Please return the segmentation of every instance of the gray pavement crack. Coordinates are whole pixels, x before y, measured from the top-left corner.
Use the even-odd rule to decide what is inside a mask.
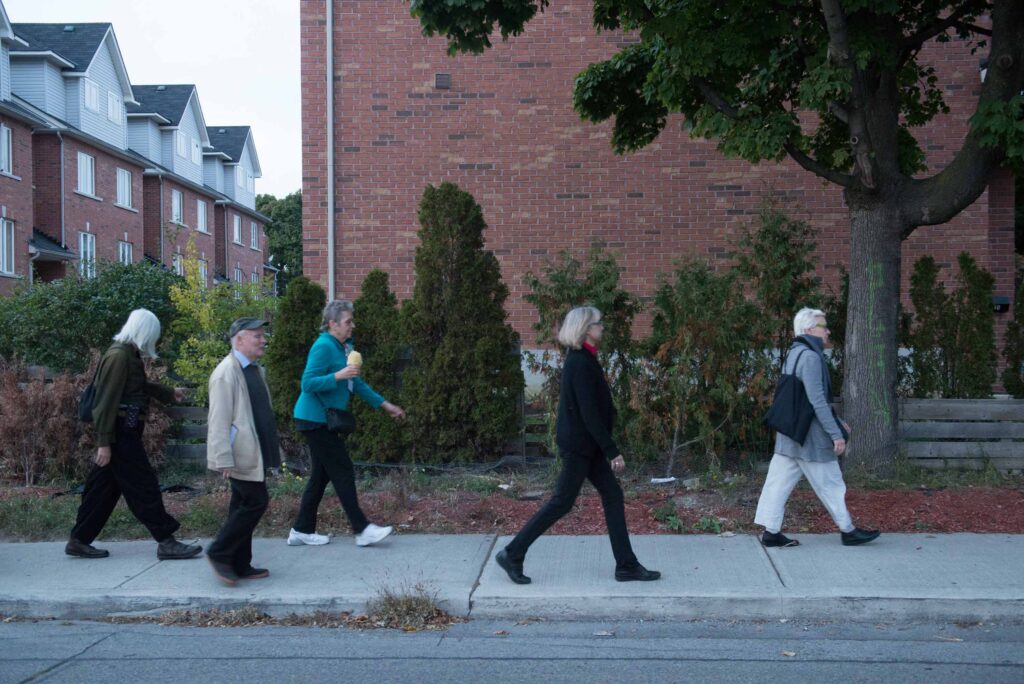
[[[497,542],[499,535],[495,534],[492,538],[490,545],[481,565],[480,569],[469,593],[468,604],[467,617],[472,614],[473,602],[473,596],[478,587],[479,587],[481,578]]]
[[[758,545],[761,550],[765,555],[774,572],[782,587],[786,589],[786,585],[779,571],[766,547],[758,541]]]
[[[141,576],[159,565],[160,561],[158,560],[147,566],[139,572],[129,577],[114,587],[114,589],[120,589],[126,584],[135,579]]]
[[[90,643],[77,653],[70,656],[53,665],[38,672],[23,680],[20,684],[27,684],[40,681],[63,666],[72,661],[79,658],[93,648],[118,633],[113,631]]]

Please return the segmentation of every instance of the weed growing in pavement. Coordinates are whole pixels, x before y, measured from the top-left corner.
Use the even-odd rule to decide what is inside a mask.
[[[405,585],[397,589],[381,586],[378,590],[376,597],[369,602],[367,608],[367,617],[375,626],[401,629],[408,632],[423,629],[434,629],[445,626],[452,621],[452,617],[437,605],[437,592],[428,590],[421,582],[411,586]]]

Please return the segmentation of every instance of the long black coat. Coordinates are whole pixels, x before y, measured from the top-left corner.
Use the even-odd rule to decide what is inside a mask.
[[[602,454],[609,460],[619,456],[620,452],[612,438],[616,413],[611,394],[602,369],[595,356],[585,349],[569,350],[563,368],[556,431],[556,442],[560,448],[567,451],[589,455]]]

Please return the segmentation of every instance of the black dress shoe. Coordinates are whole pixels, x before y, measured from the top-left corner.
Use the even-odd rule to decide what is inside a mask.
[[[186,559],[196,557],[203,550],[199,544],[185,544],[178,541],[172,536],[158,543],[157,558],[161,560]]]
[[[208,556],[207,557],[216,577],[225,584],[229,586],[235,586],[239,578],[239,576],[232,567],[231,565],[214,560]]]
[[[615,574],[615,579],[620,582],[633,581],[651,581],[658,580],[661,576],[660,572],[647,569],[638,563],[635,567],[626,569],[616,569]]]
[[[850,532],[841,532],[841,538],[842,544],[846,546],[853,546],[867,543],[875,539],[880,535],[880,531],[876,530],[863,530],[859,528],[855,528]]]
[[[776,547],[790,547],[799,546],[800,542],[797,540],[789,538],[780,533],[771,533],[766,531],[762,534],[761,541],[764,546],[769,548]]]
[[[532,582],[531,578],[523,574],[523,560],[516,561],[511,559],[508,555],[507,551],[503,549],[496,556],[496,561],[501,568],[505,570],[510,580],[518,584],[528,584]]]
[[[268,577],[270,573],[268,569],[249,566],[244,570],[237,573],[237,574],[240,579],[259,579]]]
[[[86,544],[76,539],[70,539],[65,546],[65,553],[70,556],[93,559],[100,558],[104,558],[109,556],[109,551],[102,549],[98,549],[88,544]]]

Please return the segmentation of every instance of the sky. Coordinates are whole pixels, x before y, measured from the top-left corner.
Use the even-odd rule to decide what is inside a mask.
[[[256,191],[281,197],[301,188],[299,18],[299,0],[180,0],[170,3],[147,0],[1,0],[12,23],[61,23],[112,22],[131,82],[140,85],[195,83],[207,125],[251,125],[263,176],[256,181]]]

